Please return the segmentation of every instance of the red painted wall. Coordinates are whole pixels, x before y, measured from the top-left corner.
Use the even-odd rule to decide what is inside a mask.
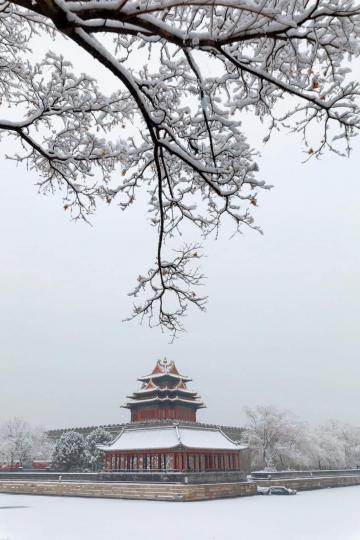
[[[176,420],[182,420],[187,421],[196,422],[196,411],[188,407],[183,407],[179,406],[173,407],[147,407],[136,409],[131,410],[131,421],[134,422],[144,421],[159,420],[169,419]]]
[[[21,468],[19,463],[7,464],[9,463],[2,463],[4,464],[0,464],[0,472],[12,472],[17,471]]]
[[[32,469],[37,470],[44,470],[49,469],[50,465],[50,462],[46,461],[34,461],[31,466]]]
[[[107,452],[105,458],[105,470],[109,471],[124,470],[162,470],[185,471],[213,471],[241,470],[240,455],[238,451],[222,451],[194,449],[172,452],[167,449],[158,449],[160,450],[136,451],[119,451]],[[150,466],[150,469],[146,466],[149,459],[154,464],[153,457],[156,457],[156,466]]]

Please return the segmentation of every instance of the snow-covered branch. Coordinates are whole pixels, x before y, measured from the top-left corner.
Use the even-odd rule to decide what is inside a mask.
[[[256,229],[250,209],[257,204],[259,191],[270,186],[258,178],[255,153],[249,146],[241,126],[242,113],[251,111],[262,119],[268,118],[269,138],[274,128],[284,126],[302,134],[309,158],[321,155],[326,148],[342,154],[349,153],[351,139],[359,129],[358,83],[348,80],[348,60],[359,53],[360,6],[352,0],[191,0],[186,2],[178,0],[15,0],[0,4],[0,87],[3,98],[0,131],[11,134],[21,142],[23,151],[14,157],[39,171],[39,187],[46,191],[64,189],[64,205],[77,218],[92,212],[99,197],[109,202],[116,199],[124,210],[135,201],[137,191],[145,185],[150,194],[151,223],[159,230],[155,263],[131,293],[133,297],[145,296],[134,308],[134,316],[149,316],[150,324],[158,324],[174,333],[183,328],[181,320],[190,304],[204,309],[205,297],[195,291],[203,277],[192,255],[200,249],[185,245],[182,250],[175,246],[175,257],[169,255],[174,235],[188,222],[198,227],[202,235],[217,234],[224,218],[232,220],[236,232],[244,225]],[[118,82],[118,90],[110,96],[88,75],[75,75],[68,61],[49,52],[41,63],[30,65],[30,47],[33,36],[46,32],[54,40],[62,33],[108,69]],[[314,142],[311,128],[315,123],[322,126],[322,136]],[[289,108],[285,113],[276,106],[287,95]],[[171,291],[175,297],[164,307],[164,300]],[[119,169],[123,181],[115,181]]]

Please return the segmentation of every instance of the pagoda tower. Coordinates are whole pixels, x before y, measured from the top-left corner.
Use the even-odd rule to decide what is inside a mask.
[[[179,374],[174,362],[166,359],[158,360],[152,372],[138,379],[142,384],[141,389],[135,392],[130,396],[126,396],[131,400],[122,406],[131,410],[131,422],[146,422],[166,420],[172,420],[192,422],[196,422],[196,414],[198,409],[205,407],[197,393],[187,389],[187,383],[191,381],[189,377]]]
[[[145,473],[157,474],[155,481],[189,481],[182,474],[215,472],[230,473],[224,480],[241,481],[246,480],[245,472],[249,469],[248,447],[230,439],[218,426],[196,423],[197,410],[205,406],[196,392],[187,389],[187,384],[192,379],[179,373],[173,361],[159,359],[151,373],[138,379],[142,384],[141,389],[128,396],[129,401],[122,406],[131,410],[131,422],[124,425],[120,433],[110,444],[97,446],[104,454],[104,472],[131,473],[125,479],[135,480]],[[181,476],[163,476],[164,472]],[[214,483],[214,476],[209,479]]]

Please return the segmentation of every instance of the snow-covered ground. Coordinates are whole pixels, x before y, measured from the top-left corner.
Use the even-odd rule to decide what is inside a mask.
[[[0,494],[0,540],[185,540],[360,540],[360,486],[304,492],[294,496],[262,496],[193,503],[179,503],[115,500],[47,497]]]

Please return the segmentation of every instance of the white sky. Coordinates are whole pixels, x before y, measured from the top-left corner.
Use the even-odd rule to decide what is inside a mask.
[[[180,370],[194,379],[193,388],[199,391],[209,408],[199,412],[199,420],[232,425],[241,424],[243,405],[270,404],[290,409],[304,419],[317,422],[333,417],[360,424],[358,384],[360,374],[359,351],[360,190],[358,169],[360,141],[356,139],[350,160],[329,154],[321,160],[302,164],[305,155],[299,139],[286,133],[278,134],[264,147],[260,142],[264,135],[258,123],[246,122],[250,142],[261,150],[260,177],[276,187],[260,195],[255,215],[266,235],[244,230],[244,235],[229,240],[230,230],[224,229],[219,241],[207,241],[203,268],[208,278],[206,286],[210,299],[206,315],[191,311],[186,321],[187,333],[170,346],[168,336],[134,323],[121,322],[131,311],[131,301],[126,295],[136,282],[136,276],[148,268],[155,252],[154,232],[148,223],[144,203],[140,201],[124,214],[117,206],[101,206],[92,221],[94,226],[71,222],[62,208],[61,197],[39,196],[34,185],[38,176],[13,162],[1,160],[0,226],[2,243],[0,254],[0,340],[1,346],[0,421],[15,415],[48,427],[75,426],[128,421],[128,411],[119,408],[126,395],[139,387],[136,378],[150,371],[158,358],[165,356],[175,360]],[[5,137],[2,144],[3,153],[8,148]]]

